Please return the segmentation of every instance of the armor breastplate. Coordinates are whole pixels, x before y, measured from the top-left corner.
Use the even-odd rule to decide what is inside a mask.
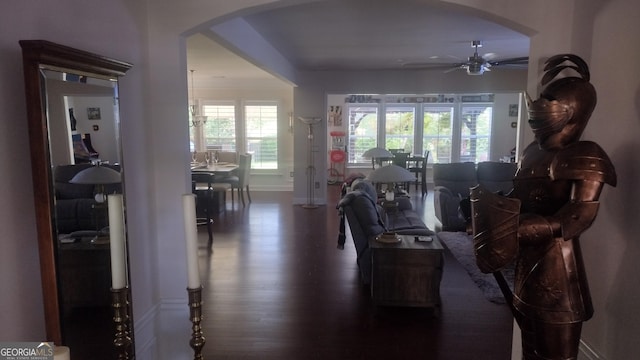
[[[524,157],[520,167],[514,179],[514,189],[511,196],[520,199],[521,203],[521,212],[525,213],[529,212],[545,216],[553,214],[569,201],[571,191],[571,181],[560,179],[553,180],[551,176],[551,165],[557,153],[541,150],[536,147],[529,147],[525,152],[526,156]]]

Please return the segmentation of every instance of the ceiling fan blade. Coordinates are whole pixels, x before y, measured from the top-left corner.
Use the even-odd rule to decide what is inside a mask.
[[[463,64],[440,63],[421,62],[417,62],[415,63],[408,63],[402,64],[402,68],[407,69],[447,69],[451,67],[457,67]]]
[[[502,59],[498,60],[490,61],[488,63],[493,66],[514,65],[527,65],[530,58],[526,57],[517,57],[515,58]]]
[[[447,70],[446,70],[442,73],[449,73],[454,71],[457,70],[461,69],[466,70],[467,68],[468,67],[464,64],[460,64],[452,67]]]

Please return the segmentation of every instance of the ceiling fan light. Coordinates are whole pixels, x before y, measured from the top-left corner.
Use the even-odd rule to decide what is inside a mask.
[[[481,75],[483,74],[485,69],[483,65],[482,64],[472,63],[467,66],[467,71],[468,75]]]

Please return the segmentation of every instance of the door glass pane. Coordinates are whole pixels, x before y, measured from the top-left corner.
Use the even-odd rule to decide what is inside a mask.
[[[415,107],[413,106],[387,106],[385,112],[386,120],[386,124],[385,128],[386,132],[385,149],[402,149],[402,152],[413,153],[414,147],[415,111]]]
[[[369,105],[349,105],[348,109],[349,129],[347,146],[348,158],[348,163],[357,164],[370,164],[371,160],[362,158],[362,154],[367,150],[377,146],[378,118],[378,107]]]
[[[468,161],[477,163],[490,160],[490,143],[492,115],[492,106],[477,105],[475,106],[463,106],[461,112],[461,134],[460,161],[464,162]]]
[[[452,132],[453,107],[424,107],[423,149],[430,151],[429,161],[435,163],[447,163],[451,162]]]

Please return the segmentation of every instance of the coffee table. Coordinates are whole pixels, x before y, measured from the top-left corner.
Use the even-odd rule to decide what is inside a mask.
[[[368,241],[371,249],[372,265],[371,293],[375,305],[434,307],[436,315],[439,314],[441,301],[440,296],[440,282],[442,277],[443,263],[443,249],[442,245],[435,235],[431,236],[432,241],[416,241],[417,237],[413,235],[397,235],[399,241],[395,243],[382,242],[372,238]]]

